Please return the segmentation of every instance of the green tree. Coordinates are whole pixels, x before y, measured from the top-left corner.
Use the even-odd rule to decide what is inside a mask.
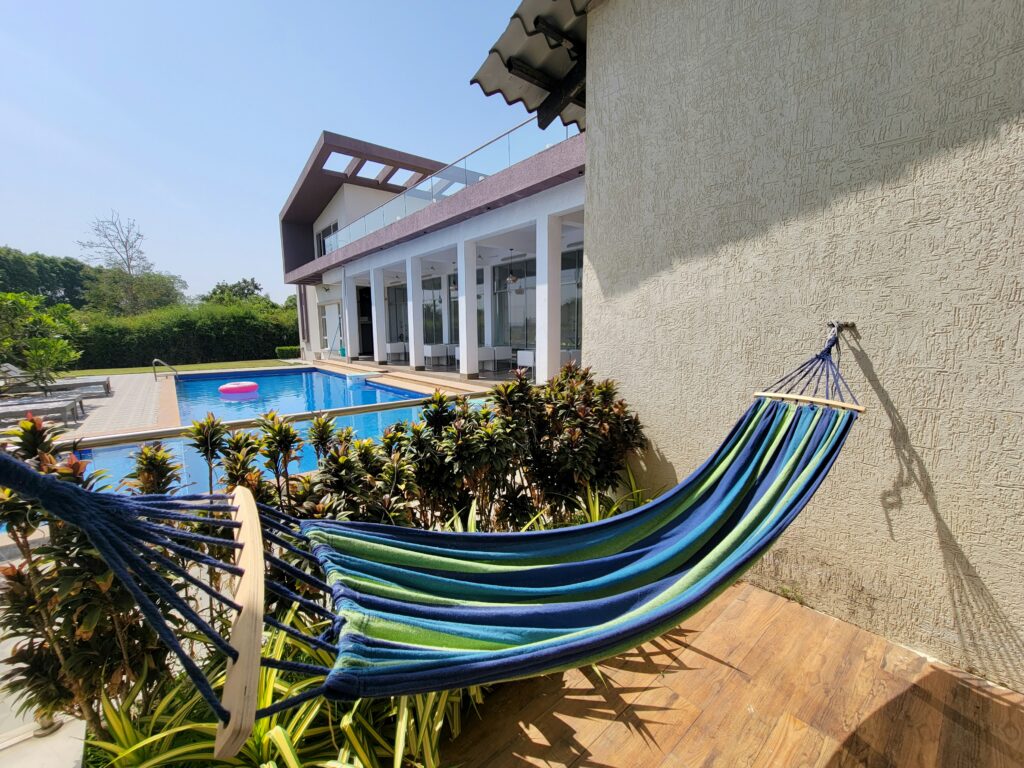
[[[89,309],[109,315],[120,316],[134,315],[157,309],[181,304],[184,300],[185,281],[175,275],[152,271],[139,274],[133,277],[118,269],[101,267],[94,270],[89,277],[86,294]]]
[[[88,253],[90,258],[100,263],[104,269],[92,275],[87,288],[88,303],[91,308],[113,315],[130,315],[179,303],[184,299],[185,282],[178,276],[156,271],[144,252],[142,245],[145,238],[133,219],[122,219],[117,211],[112,211],[109,219],[97,218],[92,222],[90,239],[78,242],[79,246]]]
[[[28,371],[38,383],[43,383],[52,380],[54,373],[67,368],[79,358],[79,353],[70,341],[79,330],[72,307],[66,304],[57,304],[46,308],[44,297],[27,293],[0,293],[0,362],[11,363]]]
[[[225,302],[259,300],[270,302],[269,298],[263,291],[261,284],[254,278],[247,278],[231,283],[224,281],[218,282],[210,292],[199,297],[201,301],[227,303]]]
[[[37,252],[27,253],[4,245],[0,250],[0,292],[27,293],[42,296],[46,304],[66,303],[80,310],[86,303],[86,285],[94,268],[75,258],[50,256]]]

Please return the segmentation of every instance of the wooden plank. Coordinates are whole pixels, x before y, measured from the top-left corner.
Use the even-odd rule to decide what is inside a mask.
[[[766,742],[753,761],[754,766],[786,766],[786,768],[814,768],[824,759],[835,753],[835,742],[828,737],[789,713],[785,711],[778,719]]]
[[[824,405],[830,407],[851,410],[860,413],[864,413],[866,409],[861,405],[823,398],[789,393],[769,392],[755,392],[753,397],[763,397],[791,401]]]
[[[1024,765],[1024,697],[890,643],[878,636],[745,584],[728,590],[703,613],[679,630],[600,666],[613,690],[609,690],[588,671],[567,673],[543,690],[531,682],[505,685],[483,705],[486,721],[467,725],[467,735],[479,748],[444,752],[445,763],[498,768],[524,765],[634,768],[778,766],[966,766],[982,768]],[[501,708],[504,701],[515,701],[516,713],[507,718]],[[516,698],[511,689],[524,689],[526,694]]]
[[[220,759],[228,759],[236,755],[250,735],[256,719],[257,699],[263,631],[264,599],[264,551],[258,510],[251,492],[240,485],[232,494],[232,503],[235,507],[234,518],[242,523],[235,531],[235,539],[244,545],[236,554],[236,563],[245,570],[239,578],[234,600],[242,608],[234,617],[229,642],[238,654],[237,662],[228,661],[224,688],[221,702],[230,715],[228,724],[218,724],[214,755]]]

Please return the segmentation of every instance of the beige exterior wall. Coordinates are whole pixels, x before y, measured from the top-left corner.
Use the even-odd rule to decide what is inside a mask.
[[[335,194],[313,224],[314,235],[333,223],[337,223],[339,228],[343,228],[381,205],[396,197],[395,193],[382,190],[372,189],[352,184],[343,184]]]
[[[591,13],[588,30],[588,127],[584,357],[599,373],[615,377],[646,425],[654,446],[645,472],[652,488],[684,476],[705,458],[760,389],[820,347],[828,318],[857,321],[860,337],[844,349],[843,366],[867,410],[818,496],[751,575],[757,583],[788,588],[814,607],[1024,691],[1024,91],[1024,5],[1014,0],[735,3],[724,0],[608,0]]]

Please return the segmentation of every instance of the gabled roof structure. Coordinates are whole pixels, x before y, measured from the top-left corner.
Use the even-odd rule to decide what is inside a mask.
[[[523,0],[503,33],[496,42],[471,82],[479,85],[486,95],[500,94],[508,104],[522,103],[528,111],[537,113],[539,127],[545,128],[558,116],[566,126],[574,122],[581,131],[586,127],[585,104],[586,45],[587,11],[601,0]]]

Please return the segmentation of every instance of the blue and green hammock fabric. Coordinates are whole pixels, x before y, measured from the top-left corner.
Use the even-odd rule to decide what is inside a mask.
[[[612,657],[672,629],[735,582],[789,526],[819,488],[837,458],[861,409],[832,358],[838,336],[834,330],[825,349],[758,396],[703,465],[660,498],[626,513],[598,522],[570,528],[503,534],[441,532],[344,521],[301,520],[261,505],[267,592],[296,601],[330,622],[330,629],[318,638],[305,638],[336,656],[332,668],[263,660],[267,666],[323,677],[322,684],[258,713],[262,716],[318,695],[340,700],[429,692],[559,672]],[[225,497],[128,497],[94,493],[38,475],[6,456],[0,462],[0,483],[37,499],[52,513],[85,529],[99,551],[136,596],[148,620],[178,657],[187,659],[157,607],[171,607],[193,623],[233,660],[238,652],[187,606],[149,565],[169,566],[160,548],[192,555],[197,563],[213,564],[200,545],[218,540],[176,526],[229,509]],[[184,667],[223,722],[231,717],[194,663],[186,659]],[[286,587],[271,575],[280,572],[326,592],[329,608]],[[319,567],[322,578],[311,576],[280,558],[284,549]],[[217,566],[237,574],[239,567],[217,561]],[[269,625],[295,633],[269,616]]]

